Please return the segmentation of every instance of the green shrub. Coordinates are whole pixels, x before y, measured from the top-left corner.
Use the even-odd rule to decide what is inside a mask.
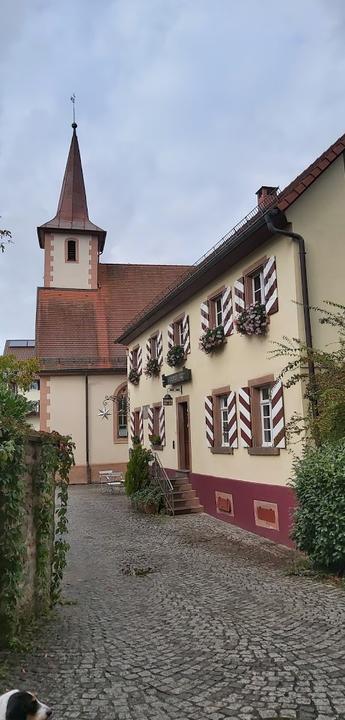
[[[131,453],[129,461],[127,465],[127,469],[125,477],[125,490],[127,495],[131,496],[136,492],[146,487],[149,483],[149,463],[152,459],[152,454],[150,450],[147,450],[140,445],[135,445]]]
[[[149,512],[149,511],[153,510],[153,512],[158,513],[164,508],[164,496],[162,491],[160,487],[151,484],[146,486],[146,487],[135,492],[131,497],[133,503],[135,508],[139,511]]]
[[[295,513],[293,537],[299,549],[307,553],[314,567],[325,569],[340,574],[345,573],[345,439],[334,443],[326,443],[317,448],[310,448],[306,450],[303,456],[294,462],[294,476],[292,484],[297,496],[298,506]]]

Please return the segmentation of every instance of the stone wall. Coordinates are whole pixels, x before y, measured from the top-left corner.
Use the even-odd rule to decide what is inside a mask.
[[[37,530],[37,517],[41,499],[40,485],[36,474],[40,464],[42,441],[39,435],[33,435],[28,438],[25,448],[24,462],[25,466],[25,472],[22,479],[24,486],[24,509],[22,529],[25,550],[22,569],[22,578],[17,609],[17,618],[26,620],[39,615],[45,610],[49,608],[50,600],[51,565],[53,548],[54,529],[55,482],[52,476],[50,486],[51,512],[50,535],[47,545],[47,552],[41,553],[40,568],[40,578],[38,574],[38,552],[39,534]],[[0,646],[7,643],[4,637],[0,638]],[[47,499],[47,490],[45,486],[45,503]],[[42,570],[44,574],[44,583],[41,579]]]

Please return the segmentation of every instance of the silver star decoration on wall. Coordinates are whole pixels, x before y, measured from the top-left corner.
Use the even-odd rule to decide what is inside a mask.
[[[111,412],[109,408],[107,408],[105,404],[104,404],[102,409],[99,409],[98,415],[103,419],[108,419],[111,414]]]

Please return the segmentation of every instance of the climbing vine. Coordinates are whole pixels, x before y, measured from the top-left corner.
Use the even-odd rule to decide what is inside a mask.
[[[70,437],[65,437],[54,432],[50,434],[39,433],[42,440],[39,462],[35,464],[34,475],[35,494],[37,499],[35,510],[36,542],[36,603],[38,611],[43,612],[59,601],[61,592],[61,583],[69,545],[65,537],[68,530],[67,512],[68,496],[68,482],[69,472],[74,462],[73,453],[74,445]],[[55,534],[53,534],[54,522],[54,504],[55,486],[57,490],[57,505],[55,517]]]
[[[67,526],[68,479],[71,467],[74,463],[73,453],[74,445],[70,437],[64,437],[56,433],[34,433],[28,425],[26,419],[31,407],[25,397],[15,390],[28,384],[34,368],[24,363],[13,364],[7,362],[0,365],[0,581],[0,644],[8,644],[15,638],[19,617],[22,611],[23,591],[26,581],[26,567],[28,552],[25,542],[25,531],[29,484],[25,475],[32,473],[32,496],[36,542],[36,550],[34,576],[35,580],[34,592],[35,606],[29,610],[39,616],[59,601],[63,571],[66,565],[66,557],[69,546],[66,540]],[[54,517],[55,495],[57,503],[55,518]],[[28,452],[34,455],[30,458]]]

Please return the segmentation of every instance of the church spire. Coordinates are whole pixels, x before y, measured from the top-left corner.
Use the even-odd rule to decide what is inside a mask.
[[[50,231],[61,232],[66,231],[68,232],[75,231],[79,233],[88,233],[98,237],[98,251],[102,253],[105,243],[106,231],[97,226],[89,220],[85,187],[80,153],[78,139],[76,131],[77,125],[74,120],[72,124],[73,132],[68,156],[56,215],[53,219],[42,225],[37,228],[40,246],[43,248],[45,243],[45,234]]]
[[[80,153],[78,140],[76,132],[77,125],[74,121],[72,125],[73,132],[67,162],[63,181],[59,200],[56,218],[63,221],[71,222],[73,226],[75,221],[84,222],[89,220],[85,187]]]

